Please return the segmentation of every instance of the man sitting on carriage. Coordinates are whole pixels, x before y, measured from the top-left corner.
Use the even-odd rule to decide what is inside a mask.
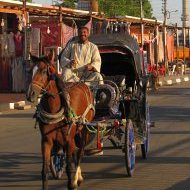
[[[78,36],[71,39],[68,43],[63,51],[59,57],[61,66],[63,69],[62,78],[64,82],[77,82],[81,81],[90,86],[92,91],[93,91],[96,104],[95,106],[96,112],[98,117],[106,114],[114,115],[112,113],[116,97],[115,96],[115,85],[114,87],[109,84],[104,84],[104,79],[100,73],[102,63],[100,53],[97,46],[93,43],[89,41],[89,35],[90,35],[88,27],[81,27],[78,31]],[[69,100],[69,97],[66,99]],[[118,98],[118,93],[117,96]]]
[[[68,43],[66,47],[63,51],[61,57],[61,66],[63,69],[63,73],[62,75],[63,81],[72,82],[76,82],[83,81],[88,85],[104,84],[103,83],[103,79],[100,73],[101,63],[101,59],[99,51],[97,46],[91,42],[90,42],[88,38],[90,33],[89,34],[89,29],[86,27],[80,27],[78,31],[78,37],[75,38]]]

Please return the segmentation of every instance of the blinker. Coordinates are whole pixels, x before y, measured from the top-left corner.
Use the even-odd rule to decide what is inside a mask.
[[[48,79],[51,80],[56,80],[56,75],[55,74],[51,74],[51,76],[50,74]]]

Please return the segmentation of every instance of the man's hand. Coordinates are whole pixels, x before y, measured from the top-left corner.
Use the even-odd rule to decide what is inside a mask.
[[[76,68],[77,63],[76,62],[75,60],[71,60],[70,63],[70,68]]]
[[[91,71],[96,71],[94,67],[90,64],[87,64],[85,67],[86,70]]]

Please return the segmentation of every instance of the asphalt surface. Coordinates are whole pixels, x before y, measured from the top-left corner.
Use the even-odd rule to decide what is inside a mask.
[[[104,150],[104,156],[97,156],[85,157],[81,166],[85,180],[79,190],[155,190],[190,190],[190,149],[190,129],[189,125],[190,121],[190,83],[183,83],[185,84],[167,87],[163,87],[157,92],[153,94],[149,94],[149,100],[151,108],[151,120],[155,122],[155,127],[151,129],[151,139],[149,156],[147,160],[142,160],[140,150],[137,150],[135,175],[131,178],[127,178],[124,161],[124,154],[119,150]],[[41,165],[40,142],[40,137],[39,130],[33,128],[35,122],[32,118],[34,110],[19,111],[16,110],[12,111],[2,112],[0,116],[0,190],[41,190]],[[66,176],[63,176],[63,180],[53,180],[50,176],[49,190],[59,190],[66,189]]]

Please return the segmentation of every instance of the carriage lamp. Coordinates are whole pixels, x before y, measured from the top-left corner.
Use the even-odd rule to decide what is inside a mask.
[[[121,86],[125,86],[125,79],[124,77],[121,83]]]
[[[1,27],[4,27],[5,23],[4,24],[4,19],[2,17],[1,22]]]

